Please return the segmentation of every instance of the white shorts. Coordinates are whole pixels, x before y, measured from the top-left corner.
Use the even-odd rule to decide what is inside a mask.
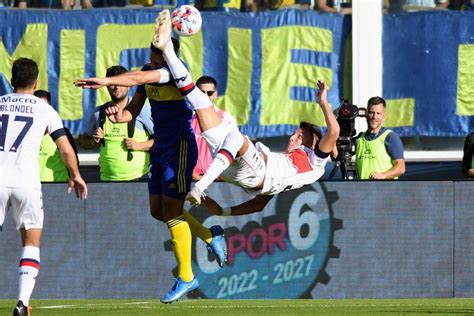
[[[27,230],[33,228],[43,229],[43,217],[44,219],[42,194],[41,190],[28,188],[18,188],[0,187],[0,226],[3,225],[7,211],[7,210],[11,210],[17,229],[25,228]]]
[[[261,154],[256,149],[253,143],[249,140],[249,147],[247,151],[243,156],[235,158],[230,166],[221,174],[221,178],[225,181],[239,186],[245,189],[250,190],[256,189],[262,182],[265,176],[266,168],[265,162]]]

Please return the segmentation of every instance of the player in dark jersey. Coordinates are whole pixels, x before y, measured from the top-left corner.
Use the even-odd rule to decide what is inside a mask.
[[[223,237],[223,229],[219,226],[214,226],[209,229],[205,228],[188,213],[182,211],[185,198],[190,189],[192,178],[192,172],[197,160],[197,149],[194,132],[191,127],[192,110],[174,83],[160,50],[151,45],[150,63],[145,65],[141,71],[128,72],[114,77],[81,79],[75,82],[78,87],[96,89],[107,85],[130,86],[139,86],[129,105],[118,115],[108,117],[113,122],[127,122],[138,115],[147,98],[149,99],[154,126],[154,137],[155,143],[151,153],[151,178],[149,182],[149,191],[151,215],[156,219],[166,223],[170,231],[173,249],[178,265],[178,276],[176,282],[170,291],[160,299],[162,303],[170,303],[177,300],[186,294],[198,288],[198,282],[192,273],[191,258],[192,233],[196,235],[208,244],[208,249],[215,253],[218,264],[222,267],[226,259],[225,241]],[[175,52],[179,50],[179,41],[173,40]]]

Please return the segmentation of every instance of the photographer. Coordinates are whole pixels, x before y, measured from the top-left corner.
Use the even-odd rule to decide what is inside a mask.
[[[386,104],[384,99],[380,97],[373,97],[369,99],[367,107],[367,116],[368,130],[359,134],[356,140],[356,157],[357,179],[396,179],[405,173],[404,149],[399,135],[394,132],[383,127],[383,124],[386,117]]]

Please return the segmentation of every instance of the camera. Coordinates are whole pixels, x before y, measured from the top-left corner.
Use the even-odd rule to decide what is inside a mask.
[[[340,127],[340,134],[336,144],[338,152],[338,156],[334,160],[344,162],[352,160],[350,159],[355,153],[355,148],[354,137],[356,133],[355,124],[355,119],[358,117],[366,117],[366,113],[367,113],[365,108],[359,108],[355,105],[350,103],[347,99],[342,99],[340,107],[334,111],[336,118]]]

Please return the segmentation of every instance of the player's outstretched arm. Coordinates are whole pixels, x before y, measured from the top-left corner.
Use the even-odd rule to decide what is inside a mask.
[[[74,150],[69,142],[68,138],[65,136],[61,136],[55,140],[55,144],[56,144],[58,148],[62,158],[69,172],[70,177],[68,183],[67,188],[67,192],[70,193],[74,187],[77,197],[83,200],[87,199],[88,191],[87,186],[85,182],[82,178],[79,171],[78,162]]]
[[[128,72],[115,76],[111,77],[97,78],[86,78],[78,79],[75,83],[76,86],[85,89],[97,89],[106,86],[123,86],[128,87],[141,85],[149,83],[161,83],[169,81],[169,76],[167,70],[160,70],[142,71],[141,70]]]
[[[326,84],[323,80],[318,80],[317,85],[318,90],[316,98],[317,102],[320,106],[324,115],[327,127],[327,131],[325,135],[321,139],[319,143],[319,150],[325,153],[331,153],[336,144],[337,140],[339,136],[340,128],[338,123],[331,109],[327,100],[327,95],[328,89]]]
[[[107,78],[83,78],[75,81],[74,84],[77,87],[79,87],[83,89],[98,89],[102,87],[107,86]]]
[[[233,215],[231,216],[240,215],[244,215],[259,212],[263,210],[264,208],[273,197],[269,195],[257,195],[256,197],[241,204],[227,208],[222,208],[216,201],[212,199],[208,196],[202,201],[206,206],[210,212],[216,215]],[[230,208],[230,214],[224,214],[229,211]]]

